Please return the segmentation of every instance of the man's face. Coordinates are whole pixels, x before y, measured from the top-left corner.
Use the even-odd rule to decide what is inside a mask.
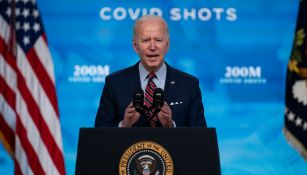
[[[155,71],[160,68],[160,67],[163,63],[165,54],[167,53],[169,46],[169,39],[167,35],[166,27],[163,21],[157,20],[150,20],[148,21],[143,21],[139,23],[136,27],[135,31],[136,33],[134,37],[133,43],[133,47],[140,57],[140,60],[143,66],[150,72]]]

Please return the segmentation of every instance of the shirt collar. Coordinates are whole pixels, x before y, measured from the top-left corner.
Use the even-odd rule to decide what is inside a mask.
[[[167,68],[165,62],[163,62],[162,66],[155,72],[158,81],[161,82],[165,79],[166,75]],[[145,81],[147,76],[150,72],[147,71],[141,63],[140,61],[139,65],[139,69],[140,77],[141,81]]]

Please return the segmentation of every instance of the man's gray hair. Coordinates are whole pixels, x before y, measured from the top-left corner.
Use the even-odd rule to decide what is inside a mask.
[[[162,21],[164,24],[167,37],[169,37],[169,33],[168,26],[166,22],[162,17],[153,15],[145,15],[143,16],[136,21],[133,27],[133,39],[136,35],[136,31],[137,25],[138,25],[143,22],[146,21],[154,20],[158,21]]]

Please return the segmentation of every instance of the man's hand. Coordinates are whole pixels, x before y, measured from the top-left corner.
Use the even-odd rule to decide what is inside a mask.
[[[140,117],[140,113],[137,112],[133,106],[132,101],[128,106],[125,111],[124,118],[122,122],[122,127],[131,127]]]
[[[165,101],[164,104],[161,109],[161,110],[157,115],[163,127],[173,127],[172,112],[169,106]]]

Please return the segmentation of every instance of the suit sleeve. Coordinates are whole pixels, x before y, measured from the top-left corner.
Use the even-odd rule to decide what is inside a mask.
[[[108,77],[107,75],[105,82],[105,86],[104,86],[100,101],[99,107],[96,115],[95,126],[96,127],[113,127],[118,126],[113,122],[115,121],[114,116],[115,118],[115,105],[114,98],[112,90],[112,86],[109,75]]]
[[[203,106],[201,92],[199,86],[199,81],[197,80],[193,87],[189,110],[189,123],[191,127],[207,127],[205,118],[204,113],[204,108]]]

